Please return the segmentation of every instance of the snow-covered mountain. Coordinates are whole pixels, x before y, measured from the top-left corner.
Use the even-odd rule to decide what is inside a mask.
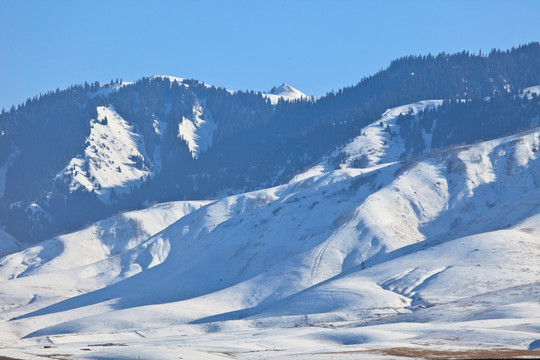
[[[161,75],[136,81],[86,84],[46,93],[0,115],[0,356],[19,358],[153,358],[157,359],[276,358],[413,358],[521,356],[540,356],[540,215],[539,211],[540,137],[540,44],[534,44],[481,56],[465,54],[399,58],[387,68],[353,86],[314,99],[285,84],[266,93],[228,90],[190,79]]]
[[[463,53],[421,57],[405,57],[392,62],[388,68],[353,85],[314,99],[285,83],[266,93],[255,91],[234,91],[186,78],[162,75],[142,78],[134,82],[112,81],[108,84],[86,83],[47,93],[0,114],[0,227],[20,241],[36,243],[60,233],[70,232],[119,212],[140,209],[144,204],[168,201],[210,199],[281,185],[318,164],[329,171],[343,167],[363,168],[408,158],[458,144],[471,144],[532,128],[540,123],[536,86],[540,81],[540,44],[534,43],[507,51],[494,51],[485,57]],[[413,109],[399,109],[394,107],[410,103]],[[383,114],[390,107],[395,113]],[[362,132],[379,135],[366,137]],[[444,101],[427,101],[423,99],[440,99]]]
[[[280,100],[285,101],[291,101],[304,99],[306,100],[310,98],[310,97],[306,95],[297,89],[287,84],[283,83],[283,84],[277,87],[272,88],[268,93],[262,93],[262,96],[270,100],[273,105],[277,104]]]
[[[422,109],[440,107],[441,101],[423,101],[387,110],[377,121],[361,129],[359,136],[286,184],[206,202],[166,204],[108,219],[73,234],[63,235],[0,259],[0,330],[1,356],[45,356],[60,353],[82,358],[126,358],[135,356],[153,358],[219,358],[226,355],[235,358],[327,358],[331,354],[347,358],[425,354],[447,351],[450,356],[464,350],[501,349],[536,357],[540,323],[540,215],[536,198],[540,193],[537,177],[540,172],[540,128],[474,145],[460,145],[399,160],[405,150],[396,120],[401,114],[416,114]]]

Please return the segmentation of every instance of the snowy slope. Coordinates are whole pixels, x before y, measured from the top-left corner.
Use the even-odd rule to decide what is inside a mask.
[[[204,101],[200,101],[196,99],[193,107],[192,116],[189,118],[183,116],[178,129],[178,136],[186,143],[193,158],[197,159],[200,153],[208,149],[212,144],[213,135],[217,127],[209,111],[205,110],[204,106]]]
[[[343,151],[347,156],[345,163],[345,167],[357,167],[355,165],[362,165],[365,167],[394,162],[400,159],[403,155],[407,156],[404,142],[400,135],[400,128],[396,121],[400,115],[410,114],[417,115],[419,111],[436,108],[442,104],[442,100],[427,100],[390,109],[385,112],[380,119],[363,129],[362,134],[354,139],[344,147]],[[424,133],[425,150],[430,150],[431,144],[431,134]]]
[[[523,89],[523,96],[525,96],[529,99],[532,99],[533,94],[540,96],[540,85],[535,85],[537,86],[534,86]]]
[[[279,100],[290,101],[302,99],[309,99],[309,97],[300,91],[289,85],[285,83],[273,89],[267,93],[262,93],[262,96],[270,100],[272,105],[276,105],[279,101]]]
[[[166,75],[156,75],[151,77],[151,79],[156,79],[156,78],[164,80],[166,79],[173,83],[173,82],[177,83],[186,87],[190,86],[184,82],[189,79],[174,76]],[[200,83],[203,84],[205,87],[210,88],[214,86],[204,83]],[[227,90],[228,91],[232,93],[235,91]]]
[[[97,119],[91,120],[91,132],[86,141],[86,146],[83,156],[73,158],[65,168],[55,178],[60,179],[69,185],[70,192],[83,188],[89,192],[95,192],[101,201],[108,202],[113,188],[116,195],[130,191],[132,187],[149,177],[153,175],[153,167],[159,167],[159,164],[154,164],[146,155],[143,138],[111,106],[107,107],[101,106],[97,108],[98,115]]]
[[[160,79],[164,80],[166,79],[170,81],[171,83],[174,82],[178,83],[179,84],[183,84],[186,79],[174,76],[164,75],[155,75],[150,78],[152,79]]]
[[[363,129],[361,136],[345,146],[346,160],[338,170],[322,164],[281,186],[224,198],[217,201],[174,210],[166,205],[161,209],[109,219],[80,232],[62,236],[1,259],[0,330],[1,355],[69,353],[81,357],[211,358],[225,354],[239,359],[262,355],[266,358],[329,358],[327,353],[338,352],[355,359],[359,351],[385,350],[406,347],[452,351],[485,347],[503,347],[526,351],[539,339],[540,217],[538,175],[540,171],[540,129],[470,146],[457,147],[401,162],[402,143],[386,141],[385,125],[392,127],[398,114],[438,105],[438,101],[428,101],[388,110],[379,121]],[[83,350],[90,345],[110,342],[127,346]],[[354,160],[366,153],[368,166],[352,167]],[[42,349],[44,344],[58,347],[51,350]]]
[[[148,209],[124,213],[96,223],[86,228],[71,234],[62,235],[4,258],[1,263],[0,272],[0,281],[20,277],[66,270],[98,262],[115,255],[123,253],[139,245],[157,233],[187,214],[209,203],[208,201],[196,201],[184,202],[181,201],[156,205]]]
[[[416,115],[422,110],[435,108],[442,104],[442,100],[426,100],[389,109],[382,114],[381,118],[362,129],[359,135],[354,138],[348,143],[340,147],[322,159],[318,164],[294,177],[293,181],[298,181],[330,171],[336,168],[359,168],[364,169],[387,166],[403,158],[408,158],[411,154],[407,153],[404,141],[400,136],[400,126],[395,123],[400,115],[410,114]],[[430,151],[432,133],[428,134],[423,130],[424,149]]]
[[[7,233],[1,229],[0,230],[0,256],[1,256],[18,251],[19,251],[23,248],[22,244],[17,241],[17,240]]]
[[[99,89],[95,92],[93,96],[102,96],[106,97],[112,93],[116,92],[123,87],[132,85],[134,83],[132,82],[122,82],[120,83],[116,82],[114,82],[109,83],[101,83]]]
[[[206,151],[212,144],[213,133],[217,130],[217,125],[214,121],[211,113],[205,107],[205,99],[200,99],[193,93],[195,100],[193,107],[191,117],[182,117],[178,127],[178,137],[185,142],[193,158],[196,159],[199,157],[200,153]],[[172,83],[174,82],[189,88],[189,84],[185,83],[186,79],[178,77],[162,75],[156,75],[151,78],[167,79]],[[213,86],[203,83],[205,87],[211,87]],[[234,91],[226,90],[230,92]]]

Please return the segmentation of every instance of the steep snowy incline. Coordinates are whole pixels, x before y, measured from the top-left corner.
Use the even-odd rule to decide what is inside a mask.
[[[136,133],[134,128],[111,107],[97,107],[98,118],[91,121],[91,132],[86,142],[86,147],[84,151],[84,156],[74,158],[56,177],[69,185],[70,192],[83,188],[89,192],[95,192],[99,199],[104,202],[108,202],[113,192],[117,195],[130,192],[132,187],[153,175],[153,167],[160,165],[154,164],[146,155],[143,137]]]
[[[217,127],[209,111],[205,110],[204,105],[204,101],[200,102],[197,98],[194,105],[191,118],[183,117],[178,129],[178,136],[185,141],[193,158],[197,159],[200,153],[208,149],[212,144],[213,135]]]
[[[436,108],[442,104],[442,100],[427,100],[390,109],[385,112],[379,120],[363,129],[361,135],[357,137],[350,143],[344,147],[343,151],[347,156],[346,160],[343,166],[348,167],[368,167],[376,165],[394,162],[407,155],[405,145],[403,140],[400,136],[400,127],[396,122],[400,115],[417,115],[419,111]],[[429,150],[431,146],[431,134],[424,133],[424,149]]]
[[[419,112],[423,110],[436,108],[442,104],[442,100],[426,100],[389,109],[382,114],[380,119],[365,127],[361,130],[360,134],[353,139],[347,144],[340,147],[327,156],[322,159],[320,163],[304,172],[297,175],[293,181],[298,181],[314,175],[324,173],[332,170],[336,168],[358,168],[362,169],[367,168],[385,166],[393,163],[409,156],[404,141],[400,136],[400,127],[396,122],[400,116],[410,114],[416,116]],[[432,134],[428,134],[424,131],[423,135],[424,143],[424,148],[428,151],[431,147],[431,138]]]
[[[199,157],[200,153],[205,151],[211,146],[214,133],[217,129],[217,125],[214,121],[211,113],[205,107],[205,99],[200,99],[193,93],[195,99],[191,116],[187,117],[184,116],[178,126],[178,137],[182,139],[186,144],[193,158],[196,159]],[[175,83],[189,88],[189,84],[185,83],[187,79],[178,77],[163,75],[156,75],[151,78],[168,79],[171,83]],[[208,88],[213,87],[205,83],[201,83]],[[226,90],[233,93],[235,91]]]
[[[20,243],[14,238],[10,235],[1,229],[0,230],[0,256],[1,256],[21,250],[23,247],[21,243]]]

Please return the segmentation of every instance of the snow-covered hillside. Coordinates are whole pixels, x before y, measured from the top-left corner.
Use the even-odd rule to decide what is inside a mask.
[[[142,210],[124,213],[96,223],[82,230],[69,234],[59,236],[15,254],[8,255],[2,260],[0,270],[0,281],[37,274],[52,273],[63,270],[67,270],[99,262],[112,256],[121,254],[140,245],[154,235],[187,214],[209,203],[209,201],[181,201],[161,204]]]
[[[112,81],[109,83],[103,83],[99,84],[99,89],[92,95],[95,96],[102,96],[106,97],[112,93],[116,92],[123,87],[128,86],[134,84],[133,82],[112,82]]]
[[[22,249],[23,245],[10,235],[1,229],[0,230],[0,256],[18,251]],[[0,267],[0,271],[2,271],[1,269]]]
[[[442,104],[442,100],[427,100],[390,109],[385,112],[379,120],[364,128],[360,136],[355,138],[341,150],[346,156],[343,167],[368,167],[380,164],[391,163],[410,156],[407,152],[403,139],[399,136],[400,132],[400,127],[395,123],[399,116],[408,114],[417,115],[419,111],[436,108]],[[424,132],[423,137],[425,150],[430,150],[432,134],[428,134]]]
[[[191,116],[182,118],[178,126],[178,137],[182,139],[186,144],[193,158],[197,159],[201,153],[208,149],[212,144],[212,140],[214,133],[217,129],[217,125],[214,121],[212,115],[205,107],[205,99],[199,100],[194,93],[193,95],[195,98]],[[157,75],[152,77],[153,78],[168,79],[171,83],[175,82],[189,88],[189,84],[185,83],[186,79],[178,77],[162,75]],[[203,83],[204,86],[209,88],[213,86]],[[226,90],[233,94],[235,91]]]
[[[327,358],[331,354],[344,359],[402,354],[432,354],[472,349],[495,348],[538,356],[534,351],[540,339],[540,209],[538,205],[540,164],[540,129],[469,146],[456,147],[400,161],[404,148],[398,137],[389,138],[399,114],[439,105],[439,101],[426,101],[388,110],[377,122],[363,129],[360,136],[318,165],[284,185],[228,197],[209,203],[174,203],[111,218],[74,234],[61,236],[0,259],[0,354],[23,357],[70,354],[78,358],[224,358]],[[338,153],[346,154],[339,168],[329,166],[330,160]],[[357,166],[358,159],[364,155],[362,166]]]
[[[400,115],[410,114],[416,116],[421,110],[434,109],[442,104],[442,100],[426,100],[389,109],[382,114],[381,118],[369,125],[363,128],[360,134],[354,138],[348,143],[340,147],[325,157],[316,165],[310,169],[297,175],[292,181],[296,181],[320,174],[328,172],[336,168],[370,168],[378,166],[386,166],[400,160],[412,156],[407,151],[404,141],[400,136],[400,127],[396,122]],[[430,150],[432,133],[428,134],[423,130],[424,149]]]
[[[522,91],[523,96],[525,96],[529,99],[532,99],[533,94],[537,95],[535,96],[540,96],[540,85],[536,85],[538,86],[534,86],[523,89],[523,93]]]
[[[98,118],[91,120],[91,132],[86,141],[84,155],[72,159],[66,167],[56,177],[69,185],[70,193],[84,187],[86,191],[95,193],[101,201],[107,202],[113,190],[118,195],[128,192],[137,184],[153,175],[153,169],[160,166],[147,157],[144,144],[144,140],[128,122],[119,115],[113,107],[101,107],[97,108]]]
[[[207,150],[212,144],[213,135],[217,127],[209,111],[205,110],[204,106],[197,99],[194,104],[191,118],[183,117],[178,129],[178,136],[185,141],[193,158],[197,159],[201,151]]]
[[[154,75],[156,76],[152,76],[152,80],[157,78],[162,79],[166,79],[170,81],[172,83],[174,82],[182,85],[189,88],[189,84],[186,84],[186,78],[176,77],[177,76],[163,75]],[[210,88],[213,86],[205,83],[202,83],[205,87]],[[227,91],[234,93],[234,91],[228,90]]]

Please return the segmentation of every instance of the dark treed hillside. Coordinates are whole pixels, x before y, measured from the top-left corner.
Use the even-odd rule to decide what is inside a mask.
[[[441,106],[434,109],[423,111],[416,115],[408,114],[402,114],[396,121],[400,128],[400,136],[405,140],[406,150],[405,156],[409,154],[415,155],[424,151],[426,144],[432,149],[436,149],[463,144],[470,144],[484,140],[489,140],[529,129],[540,124],[540,99],[535,93],[529,98],[518,93],[503,93],[484,99],[478,99],[444,100]],[[424,144],[424,134],[432,134],[431,143]]]

